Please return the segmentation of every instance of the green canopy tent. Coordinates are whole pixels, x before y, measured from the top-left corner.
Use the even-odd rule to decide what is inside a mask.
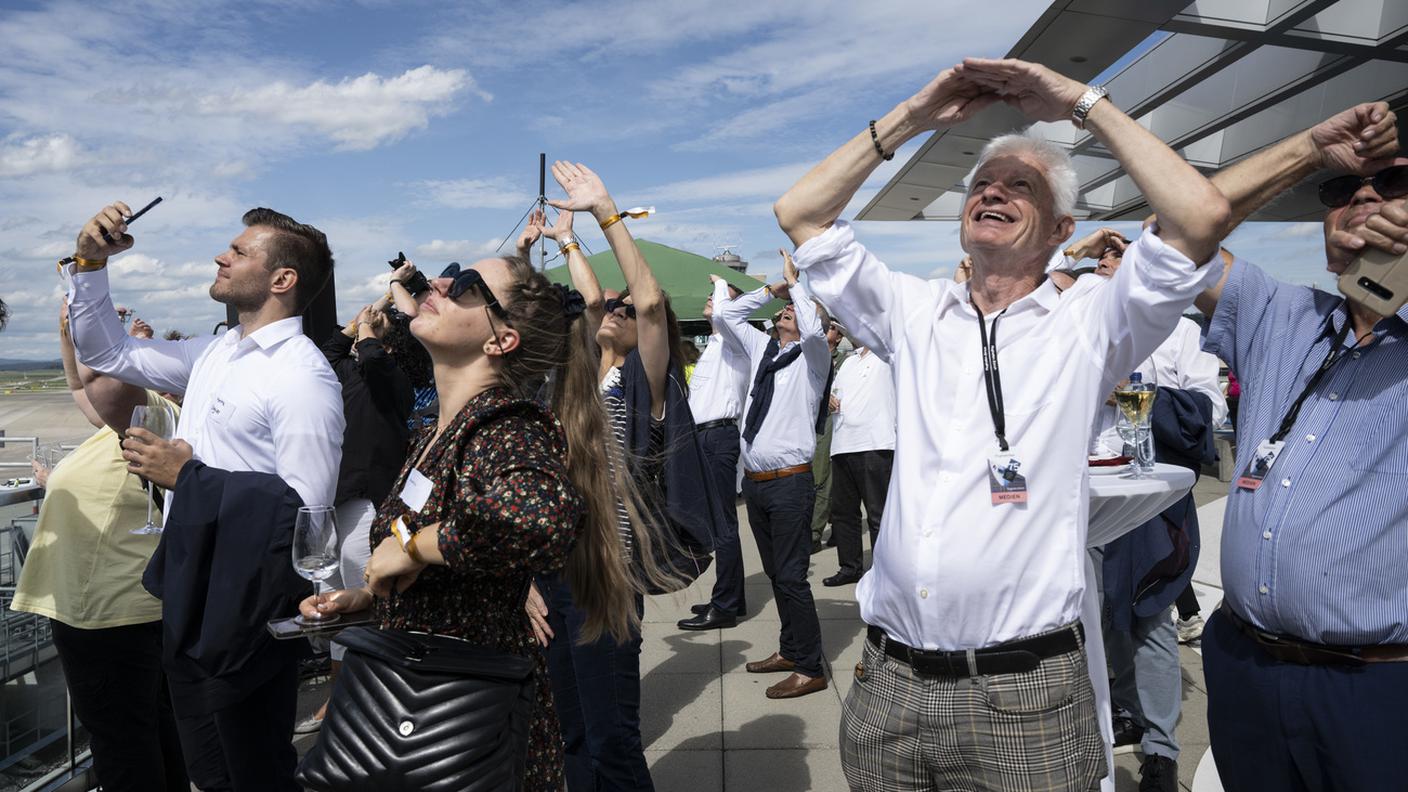
[[[762,286],[760,281],[703,256],[642,239],[635,241],[663,289],[669,294],[672,306],[681,324],[684,335],[706,335],[702,313],[704,304],[713,292],[709,274],[718,275],[747,293]],[[603,288],[617,290],[625,289],[625,281],[614,254],[608,250],[588,257],[589,262]],[[546,270],[546,275],[554,282],[571,285],[569,267],[565,264]],[[781,301],[772,300],[752,316],[756,320],[768,319],[784,305]]]

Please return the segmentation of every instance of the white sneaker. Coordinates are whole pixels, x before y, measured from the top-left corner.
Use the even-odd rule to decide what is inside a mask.
[[[322,720],[314,716],[309,717],[297,723],[294,728],[294,735],[304,735],[317,733],[320,729],[322,724]]]
[[[1204,622],[1200,615],[1194,614],[1189,619],[1176,619],[1176,627],[1178,642],[1182,644],[1191,644],[1199,642],[1204,630]]]

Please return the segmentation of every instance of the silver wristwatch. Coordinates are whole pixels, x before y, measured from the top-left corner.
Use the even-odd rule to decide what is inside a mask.
[[[560,251],[564,249],[569,245],[576,242],[575,236],[569,233],[562,238],[556,239]]]
[[[1097,102],[1108,97],[1108,90],[1103,86],[1089,86],[1077,102],[1072,111],[1072,119],[1077,128],[1084,129],[1085,121],[1090,111]]]

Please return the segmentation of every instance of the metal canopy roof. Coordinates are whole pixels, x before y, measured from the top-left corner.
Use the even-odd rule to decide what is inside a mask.
[[[1408,2],[1401,0],[1131,0],[1057,0],[1009,51],[1008,56],[1039,62],[1076,79],[1091,81],[1102,75],[1116,103],[1204,172],[1214,171],[1356,103],[1386,99],[1408,123]],[[934,133],[856,217],[860,220],[956,220],[960,212],[965,179],[987,139],[1027,125],[1021,114],[1005,106],[994,106],[964,125]],[[1070,149],[1081,184],[1076,217],[1095,220],[1142,219],[1148,206],[1128,175],[1090,135],[1063,121],[1034,125],[1041,135]],[[1288,221],[1319,220],[1323,214],[1311,178],[1251,218]]]

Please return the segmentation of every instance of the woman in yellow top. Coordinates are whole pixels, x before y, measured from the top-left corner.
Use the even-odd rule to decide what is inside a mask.
[[[135,406],[178,408],[161,395],[99,375],[76,363],[67,328],[66,306],[60,321],[61,352],[69,388],[78,407],[98,430],[42,479],[46,491],[32,545],[23,566],[11,609],[47,616],[77,716],[90,733],[95,773],[106,792],[190,790],[161,665],[161,602],[142,589],[141,575],[161,536],[132,534],[146,521],[147,497],[140,478],[128,472],[120,444],[120,431],[125,429]],[[133,335],[146,326],[137,322]]]

